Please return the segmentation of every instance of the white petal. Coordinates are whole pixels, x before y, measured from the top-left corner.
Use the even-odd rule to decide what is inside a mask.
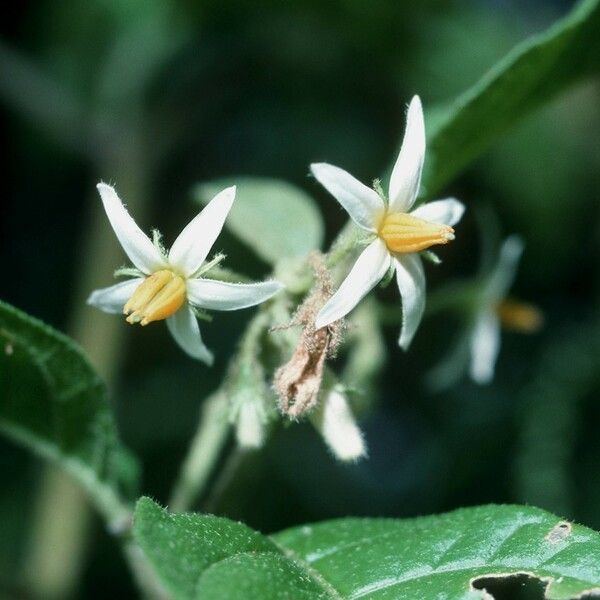
[[[500,347],[500,323],[494,312],[490,310],[486,310],[479,315],[474,327],[470,342],[471,357],[470,372],[471,377],[476,383],[483,384],[489,383],[493,379],[496,361]]]
[[[213,364],[213,355],[204,344],[202,340],[198,323],[192,309],[186,305],[166,320],[168,329],[179,346],[191,357],[202,361],[209,365]]]
[[[494,305],[504,299],[513,283],[515,278],[519,262],[524,248],[524,244],[520,237],[516,235],[511,235],[503,243],[501,247],[498,262],[490,278],[485,292],[486,296],[487,302]]]
[[[105,211],[116,235],[125,252],[134,265],[144,273],[149,274],[164,265],[163,257],[151,241],[138,226],[123,205],[115,190],[107,184],[101,183],[97,185]]]
[[[200,267],[205,260],[222,229],[226,218],[233,204],[237,187],[233,186],[222,191],[214,197],[202,211],[187,225],[176,239],[169,252],[169,263],[178,268],[187,276],[193,275]]]
[[[372,232],[376,231],[378,223],[384,212],[385,208],[382,198],[372,189],[366,186],[344,170],[340,168],[324,163],[315,163],[311,165],[311,170],[316,179],[332,194],[345,209],[354,222],[362,228]]]
[[[270,298],[285,286],[275,280],[249,284],[237,283],[231,283],[206,279],[190,279],[187,284],[188,300],[193,304],[206,309],[226,311],[241,309],[257,305]]]
[[[430,222],[452,226],[459,222],[463,215],[465,208],[464,204],[454,198],[450,198],[423,204],[410,213],[411,215]]]
[[[144,280],[144,278],[137,278],[124,281],[109,287],[93,291],[91,295],[87,298],[87,303],[105,312],[114,314],[118,313],[122,313],[123,308],[126,303],[131,297],[137,288]]]
[[[377,237],[361,254],[340,287],[320,311],[316,318],[315,327],[318,329],[342,318],[350,312],[360,301],[385,275],[390,267],[391,257],[383,241]]]
[[[390,210],[396,212],[407,212],[413,204],[418,194],[426,147],[425,134],[425,128],[421,102],[419,96],[414,96],[409,106],[405,132],[401,148],[390,178],[389,193]]]
[[[426,283],[422,260],[418,254],[407,254],[395,259],[397,283],[402,300],[402,327],[399,339],[399,345],[403,350],[407,350],[419,326],[425,307],[425,291]]]
[[[355,420],[345,396],[334,387],[326,395],[312,419],[314,424],[333,453],[341,461],[354,461],[366,455],[367,451],[362,433]]]

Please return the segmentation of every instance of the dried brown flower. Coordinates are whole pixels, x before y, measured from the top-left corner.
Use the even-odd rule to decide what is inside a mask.
[[[303,329],[291,359],[277,370],[274,377],[274,388],[279,398],[279,407],[282,413],[292,418],[298,418],[312,409],[317,403],[326,359],[334,356],[342,340],[344,325],[342,321],[337,321],[326,327],[316,330],[314,326],[316,316],[320,309],[333,294],[331,279],[325,264],[323,255],[315,252],[310,255],[310,262],[315,274],[315,286],[297,310],[289,326],[300,325]]]

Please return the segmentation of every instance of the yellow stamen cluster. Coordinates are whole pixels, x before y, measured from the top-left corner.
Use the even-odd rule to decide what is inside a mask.
[[[496,310],[502,324],[505,328],[522,333],[535,333],[543,326],[544,318],[543,314],[539,308],[530,304],[510,299],[506,299],[500,303]]]
[[[139,323],[144,326],[154,321],[165,319],[174,314],[183,304],[186,298],[186,287],[184,279],[167,269],[154,272],[139,285],[130,299],[124,307],[123,314],[128,315],[126,320],[131,324]]]
[[[412,253],[424,250],[434,245],[445,244],[454,239],[454,231],[452,227],[429,222],[418,218],[406,213],[392,213],[385,216],[379,230],[379,235],[384,241],[391,252],[400,253]]]

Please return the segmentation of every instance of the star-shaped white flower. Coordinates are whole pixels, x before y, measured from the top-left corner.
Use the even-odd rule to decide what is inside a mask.
[[[248,284],[226,282],[201,278],[212,265],[204,263],[223,226],[235,198],[235,186],[223,190],[186,226],[174,242],[168,254],[146,236],[131,217],[113,188],[101,182],[97,187],[109,220],[121,245],[140,275],[107,288],[94,291],[88,299],[88,303],[108,313],[124,313],[131,324],[139,323],[143,326],[153,321],[164,320],[175,341],[189,355],[208,364],[212,364],[212,354],[203,343],[194,308],[227,311],[254,306],[270,298],[283,287],[278,281],[270,281]]]
[[[403,315],[399,344],[404,350],[408,348],[415,334],[423,314],[425,305],[425,277],[420,252],[436,244],[445,244],[455,238],[452,226],[460,220],[464,211],[464,205],[453,197],[428,203],[410,211],[418,195],[425,152],[425,127],[420,99],[415,95],[409,106],[405,133],[401,149],[391,175],[387,202],[377,191],[366,186],[342,169],[325,163],[311,164],[312,174],[341,204],[360,228],[374,235],[374,239],[360,255],[350,272],[337,291],[318,314],[315,326],[319,328],[326,326],[348,314],[372,288],[380,282],[391,269],[395,271],[402,302]]]

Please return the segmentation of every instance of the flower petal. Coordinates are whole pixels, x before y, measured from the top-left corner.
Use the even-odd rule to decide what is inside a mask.
[[[462,217],[465,210],[464,204],[454,198],[450,198],[423,204],[410,213],[411,215],[429,222],[452,226],[459,222]]]
[[[91,293],[87,300],[87,303],[105,312],[113,314],[122,313],[124,306],[131,297],[137,288],[144,280],[144,278],[137,278],[124,281],[109,287],[96,290]]]
[[[418,254],[407,254],[395,259],[397,283],[402,300],[402,326],[398,344],[403,350],[407,350],[419,326],[425,307],[425,291],[426,283],[422,260]]]
[[[202,361],[209,365],[213,364],[213,355],[204,344],[202,340],[198,323],[196,318],[191,308],[186,305],[165,321],[171,334],[179,346],[191,357]]]
[[[277,281],[268,281],[250,284],[232,283],[206,279],[192,279],[187,282],[188,299],[191,303],[205,309],[228,311],[246,308],[262,303],[281,290],[284,286]]]
[[[362,433],[356,422],[346,398],[339,390],[334,387],[325,396],[316,413],[311,417],[314,424],[333,453],[340,461],[355,461],[368,454]]]
[[[490,310],[485,310],[478,317],[474,326],[470,342],[471,359],[470,368],[470,373],[471,377],[476,383],[483,384],[489,383],[493,379],[496,361],[500,347],[500,323],[494,312]]]
[[[176,239],[169,252],[169,262],[182,271],[184,275],[191,276],[197,271],[205,260],[222,229],[226,218],[234,202],[236,190],[234,185],[217,194],[199,214],[187,225]]]
[[[517,270],[524,248],[524,244],[521,238],[516,235],[512,235],[504,240],[500,249],[498,261],[491,275],[485,290],[485,301],[490,304],[495,305],[499,303],[507,294],[515,279]]]
[[[311,165],[311,170],[316,179],[332,194],[345,209],[354,222],[362,228],[372,232],[376,231],[379,221],[385,210],[384,202],[380,196],[372,189],[363,184],[343,169],[324,163],[315,163]]]
[[[129,214],[114,189],[106,184],[100,182],[97,186],[108,218],[119,241],[125,252],[134,265],[145,274],[149,274],[164,265],[164,260],[159,251],[138,226]]]
[[[376,238],[360,255],[346,278],[335,293],[320,311],[316,318],[315,327],[318,329],[328,325],[346,316],[375,285],[384,277],[390,266],[391,258],[386,246],[382,239]]]
[[[391,175],[389,189],[389,209],[394,212],[407,212],[413,204],[418,194],[426,146],[424,118],[420,98],[414,95],[408,109],[406,127],[402,145]]]

